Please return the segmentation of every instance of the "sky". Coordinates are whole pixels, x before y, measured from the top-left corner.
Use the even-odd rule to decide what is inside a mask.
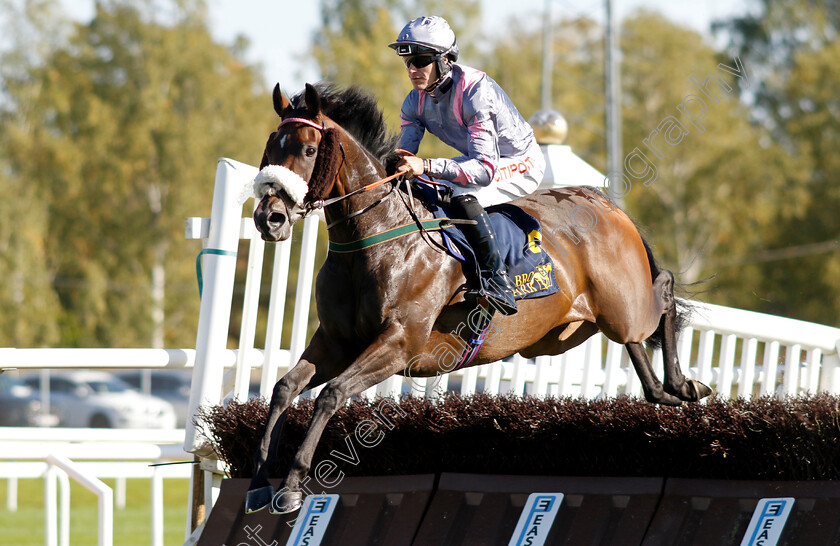
[[[300,0],[292,3],[287,0],[207,0],[210,12],[210,28],[215,38],[223,43],[231,44],[238,35],[246,36],[251,44],[247,57],[248,61],[262,64],[266,84],[281,82],[282,87],[293,91],[304,88],[304,83],[318,81],[317,65],[307,52],[313,34],[319,25],[319,2],[315,0]],[[710,21],[746,11],[746,0],[614,0],[614,12],[619,19],[643,7],[657,11],[670,19],[702,33],[707,33]],[[487,31],[502,30],[506,22],[514,16],[540,22],[547,0],[482,0],[483,23]],[[550,0],[552,19],[571,18],[584,15],[600,21],[604,16],[604,0]],[[61,0],[71,16],[81,21],[92,17],[94,0]]]

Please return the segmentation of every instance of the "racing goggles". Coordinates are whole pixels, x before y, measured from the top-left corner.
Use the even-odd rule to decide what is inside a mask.
[[[434,49],[416,44],[404,43],[391,44],[392,45],[399,56],[403,57],[408,56],[424,54],[435,54],[439,52]]]
[[[413,65],[416,69],[421,69],[427,66],[436,60],[437,57],[435,55],[425,54],[418,54],[420,55],[407,56],[403,59],[407,68]]]

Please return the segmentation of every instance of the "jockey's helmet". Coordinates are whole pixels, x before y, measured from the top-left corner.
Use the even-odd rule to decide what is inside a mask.
[[[431,54],[434,58],[440,79],[450,71],[449,63],[445,62],[444,57],[453,62],[458,61],[459,51],[455,34],[446,20],[438,16],[423,16],[410,21],[400,32],[396,41],[388,45],[402,57],[408,57],[425,54]]]

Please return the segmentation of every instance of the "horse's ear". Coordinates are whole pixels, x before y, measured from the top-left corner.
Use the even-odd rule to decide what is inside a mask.
[[[289,101],[281,91],[279,83],[277,83],[273,91],[273,103],[275,112],[281,117],[284,110],[289,107],[290,103]]]
[[[315,113],[321,113],[321,106],[320,97],[316,88],[312,84],[307,83],[305,87],[305,98],[307,109]]]
[[[309,202],[324,199],[331,189],[341,163],[341,149],[338,131],[334,128],[329,128],[324,131],[318,150],[316,161],[310,179],[308,192],[305,201]]]

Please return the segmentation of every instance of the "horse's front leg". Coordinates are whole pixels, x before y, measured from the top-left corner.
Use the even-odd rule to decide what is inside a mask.
[[[352,396],[384,380],[405,368],[407,359],[405,352],[400,350],[404,345],[404,329],[400,326],[391,326],[351,364],[348,368],[327,384],[315,402],[314,413],[304,439],[292,460],[289,472],[271,504],[271,512],[280,514],[293,512],[299,509],[302,504],[301,482],[309,471],[317,444],[329,419]]]
[[[276,466],[279,455],[279,443],[288,408],[296,396],[307,390],[315,387],[334,377],[339,370],[329,373],[335,367],[320,363],[338,364],[341,360],[340,355],[334,354],[336,346],[327,342],[320,328],[296,365],[274,385],[265,429],[258,448],[254,455],[254,471],[246,498],[246,512],[250,513],[258,511],[268,506],[274,493],[268,480],[269,472]]]

